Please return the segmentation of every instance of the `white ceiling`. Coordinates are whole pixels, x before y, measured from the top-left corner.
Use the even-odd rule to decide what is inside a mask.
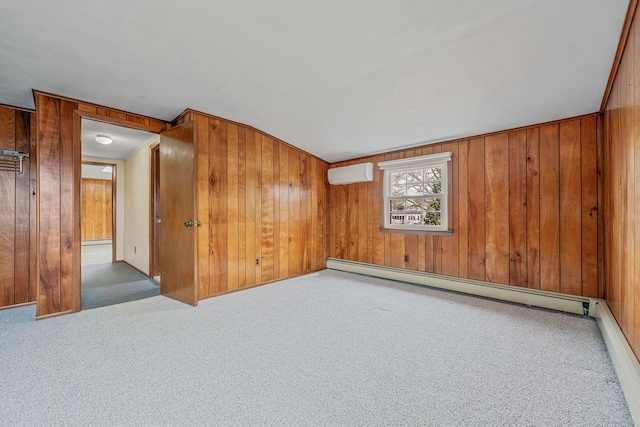
[[[96,157],[108,159],[113,159],[126,160],[143,146],[152,142],[159,135],[148,132],[114,125],[86,119],[82,119],[81,127],[82,151],[82,156]],[[100,134],[108,136],[112,138],[113,142],[108,145],[101,144],[95,141],[96,136]]]
[[[598,111],[606,86],[629,0],[326,0],[313,2],[294,0],[175,1],[169,0],[52,1],[48,0],[2,1],[0,12],[0,103],[32,108],[34,88],[171,121],[187,107],[251,125],[331,162],[388,150],[548,121]]]

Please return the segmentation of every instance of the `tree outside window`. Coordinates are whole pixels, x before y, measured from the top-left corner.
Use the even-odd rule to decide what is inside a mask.
[[[385,225],[392,228],[427,229],[444,229],[446,225],[446,184],[444,180],[446,176],[446,162],[442,161],[444,156],[450,157],[450,153],[438,153],[437,156],[422,156],[418,158],[403,159],[379,163],[381,169],[390,169],[385,171]],[[436,157],[439,161],[428,161],[432,157]]]

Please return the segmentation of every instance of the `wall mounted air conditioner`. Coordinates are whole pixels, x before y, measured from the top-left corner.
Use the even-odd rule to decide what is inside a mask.
[[[373,181],[373,163],[369,162],[365,163],[335,168],[333,168],[328,170],[328,179],[330,184],[335,185],[347,184]]]

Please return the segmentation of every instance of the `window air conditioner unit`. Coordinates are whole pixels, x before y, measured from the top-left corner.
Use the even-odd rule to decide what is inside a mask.
[[[335,185],[347,184],[373,181],[373,163],[369,162],[360,164],[334,168],[328,170],[328,180],[330,184]]]

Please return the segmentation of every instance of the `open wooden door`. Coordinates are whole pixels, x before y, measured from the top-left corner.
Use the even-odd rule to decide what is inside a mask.
[[[197,305],[196,260],[196,222],[194,153],[195,127],[193,122],[188,122],[161,133],[160,140],[160,258],[161,294],[191,305]]]

